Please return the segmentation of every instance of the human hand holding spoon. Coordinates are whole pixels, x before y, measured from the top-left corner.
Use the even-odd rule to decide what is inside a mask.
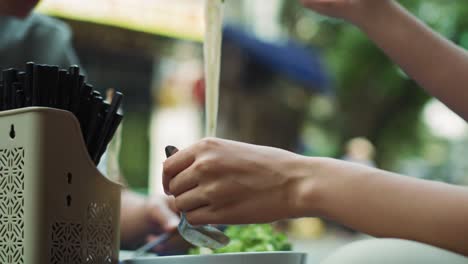
[[[184,212],[181,212],[181,220],[178,226],[178,230],[181,236],[188,242],[196,246],[209,248],[214,249],[220,248],[225,246],[230,243],[230,239],[225,234],[216,228],[212,226],[208,225],[198,226],[192,226],[187,220]],[[178,149],[172,146],[168,146],[165,150],[168,158],[176,153]]]

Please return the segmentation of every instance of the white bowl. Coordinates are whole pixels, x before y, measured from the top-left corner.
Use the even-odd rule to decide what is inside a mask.
[[[160,257],[152,257],[133,259],[123,261],[123,264],[306,264],[306,254],[297,252],[255,252],[253,253],[238,253],[222,254],[208,255],[192,256],[186,255],[182,256]]]

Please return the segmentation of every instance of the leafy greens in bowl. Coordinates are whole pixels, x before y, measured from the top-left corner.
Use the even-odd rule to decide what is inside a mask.
[[[267,224],[254,224],[256,225],[234,226],[228,227],[225,231],[226,235],[230,237],[231,241],[230,244],[223,248],[212,250],[201,248],[194,248],[189,251],[189,254],[194,255],[217,253],[215,254],[226,253],[251,252],[291,251],[291,245],[285,235],[274,230],[272,226]]]

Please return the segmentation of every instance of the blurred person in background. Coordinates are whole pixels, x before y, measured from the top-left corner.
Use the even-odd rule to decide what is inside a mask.
[[[348,161],[357,163],[373,167],[375,167],[375,161],[374,163],[375,153],[375,148],[369,140],[365,138],[357,137],[359,138],[354,138],[348,141],[346,145],[345,154],[342,159]]]
[[[165,161],[163,183],[167,193],[176,197],[176,207],[185,212],[190,223],[197,225],[204,224],[242,224],[268,222],[290,218],[321,216],[344,224],[362,232],[385,239],[375,239],[356,242],[342,248],[324,260],[321,264],[372,263],[468,263],[468,188],[408,177],[351,162],[341,161],[336,159],[301,156],[284,150],[219,139],[204,139],[188,148],[180,151]],[[396,0],[301,0],[304,5],[322,14],[340,18],[354,24],[365,33],[426,90],[442,101],[466,120],[468,120],[468,74],[468,53],[434,32],[404,9]]]
[[[71,43],[71,32],[67,25],[60,21],[52,18],[31,12],[39,0],[1,0],[0,5],[0,68],[24,68],[25,62],[32,61],[38,63],[56,65],[66,68],[74,64],[79,64]],[[179,221],[178,217],[171,209],[171,199],[161,196],[145,197],[125,189],[122,194],[121,227],[121,243],[123,248],[134,248],[143,244],[149,239],[153,239],[155,235],[175,229]]]

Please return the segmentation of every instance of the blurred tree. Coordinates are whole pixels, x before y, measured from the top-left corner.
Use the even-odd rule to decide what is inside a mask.
[[[282,16],[283,25],[293,38],[297,38],[306,43],[322,48],[327,60],[329,68],[335,76],[335,82],[336,96],[335,100],[337,111],[327,122],[321,122],[325,131],[335,135],[338,146],[336,156],[340,156],[343,144],[350,138],[361,136],[369,138],[377,147],[378,166],[392,170],[399,159],[415,155],[420,155],[424,145],[422,129],[421,111],[430,97],[411,80],[380,51],[366,36],[353,26],[335,19],[328,19],[306,10],[296,1],[285,1]],[[425,22],[436,30],[457,43],[468,48],[468,5],[462,1],[414,0],[400,1]]]
[[[120,156],[120,162],[123,175],[131,188],[138,190],[146,191],[148,183],[149,145],[149,139],[148,135],[149,127],[149,115],[148,111],[142,111],[140,112],[127,112],[126,111],[122,129],[122,146]]]
[[[224,138],[245,142],[276,147],[289,150],[296,150],[309,103],[313,93],[305,90],[300,86],[262,64],[258,63],[246,54],[238,45],[225,41],[223,45],[220,101],[218,135]]]

